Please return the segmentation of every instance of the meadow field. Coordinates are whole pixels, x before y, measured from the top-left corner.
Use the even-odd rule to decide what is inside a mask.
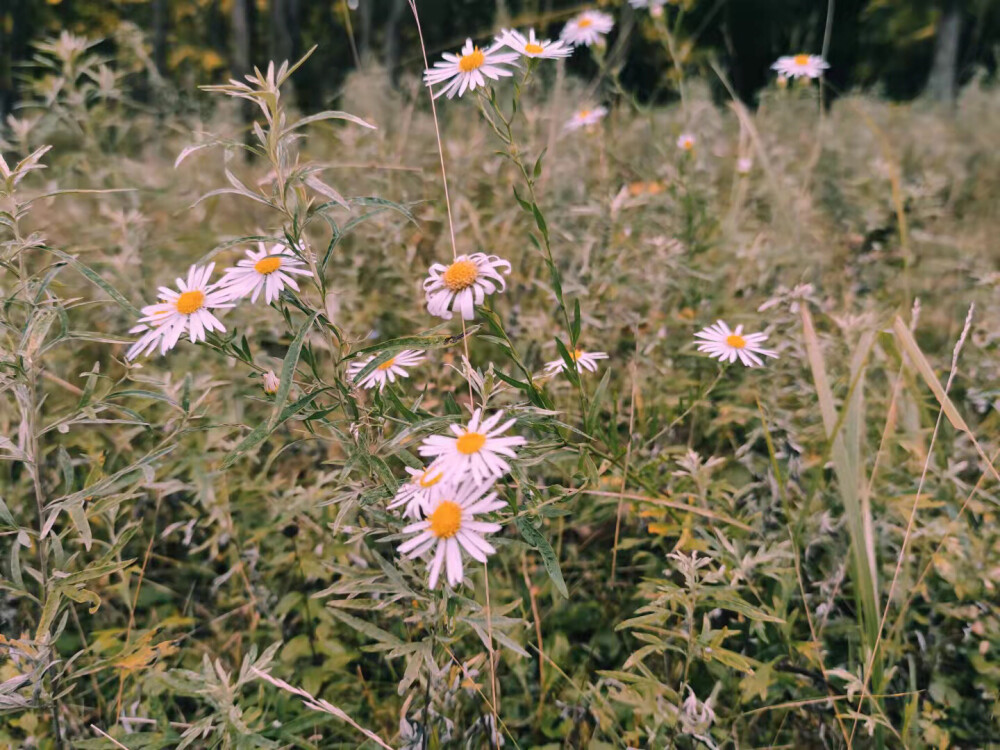
[[[591,80],[567,74],[562,60],[532,59],[479,38],[452,63],[462,74],[497,59],[513,74],[432,102],[418,65],[393,84],[377,65],[350,75],[334,110],[303,113],[294,104],[295,65],[278,60],[239,82],[175,91],[151,72],[139,38],[119,39],[115,58],[70,33],[40,43],[24,106],[0,128],[0,748],[1000,748],[1000,534],[998,528],[1000,90],[978,77],[963,87],[953,107],[841,90],[822,108],[823,77],[775,78],[752,107],[724,95],[725,73],[678,71],[676,103],[649,105],[624,93],[607,67]],[[603,55],[599,42],[573,54]],[[158,95],[135,96],[137,80]]]

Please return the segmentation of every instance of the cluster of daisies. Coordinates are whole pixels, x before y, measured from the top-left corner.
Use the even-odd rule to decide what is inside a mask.
[[[475,307],[483,304],[487,296],[504,291],[506,287],[505,275],[511,272],[511,264],[502,258],[480,252],[456,257],[450,264],[435,263],[431,265],[423,285],[428,313],[449,321],[457,312],[465,322],[475,318]],[[383,390],[386,385],[409,376],[407,369],[421,363],[425,358],[422,352],[412,350],[402,350],[374,367],[369,367],[377,355],[353,361],[348,367],[348,376],[362,388]],[[597,371],[599,361],[609,357],[606,352],[588,352],[578,348],[569,353],[569,363],[562,358],[547,362],[544,367],[545,374],[554,375],[574,365],[578,373]]]
[[[526,35],[514,30],[502,30],[488,46],[480,47],[469,38],[458,53],[444,53],[443,58],[424,72],[425,84],[439,87],[433,97],[446,96],[450,99],[485,87],[488,79],[495,81],[512,76],[521,59],[555,59],[569,57],[577,47],[603,47],[606,35],[614,28],[614,17],[602,11],[586,10],[570,19],[561,30],[558,40],[540,40],[532,28]],[[785,84],[789,78],[819,78],[829,66],[820,56],[798,54],[793,56],[781,56],[772,67],[778,74],[779,84]],[[608,114],[607,107],[594,105],[579,107],[564,125],[565,130],[592,129]],[[634,9],[648,9],[653,17],[659,17],[670,0],[628,0]],[[677,140],[678,149],[689,152],[693,150],[696,141],[692,134],[682,133]]]
[[[430,462],[422,469],[406,468],[411,478],[399,487],[387,509],[398,510],[412,522],[401,530],[406,539],[398,545],[400,555],[427,560],[430,589],[436,588],[443,573],[449,587],[463,582],[465,556],[482,563],[497,550],[486,538],[502,526],[484,517],[506,506],[495,490],[496,482],[504,477],[525,438],[505,435],[516,422],[497,411],[488,416],[477,408],[467,424],[451,424],[449,434],[426,437],[417,452]],[[303,260],[286,246],[258,244],[258,250],[250,250],[216,282],[210,281],[216,264],[190,267],[186,278],[176,278],[176,289],[159,287],[159,302],[145,307],[133,333],[142,334],[127,352],[127,359],[171,350],[185,334],[194,343],[205,340],[208,333],[226,331],[216,314],[247,298],[271,305],[286,288],[300,292],[296,277],[312,277]],[[505,29],[488,47],[480,48],[468,39],[459,54],[448,54],[424,74],[427,85],[440,87],[434,95],[452,98],[486,86],[486,81],[510,77],[520,58],[566,58],[579,46],[601,45],[615,23],[609,14],[587,10],[566,23],[558,40],[540,40],[532,29],[527,35]],[[472,319],[487,297],[504,291],[511,264],[502,258],[481,252],[455,257],[450,264],[433,263],[423,284],[428,313],[449,321],[457,313],[464,322]],[[758,367],[778,353],[763,347],[767,334],[744,332],[742,324],[733,329],[721,320],[696,334],[697,350],[720,361]],[[361,388],[380,390],[409,376],[409,369],[425,361],[424,352],[404,349],[372,367],[375,355],[350,362],[347,375]],[[575,368],[578,373],[595,372],[608,354],[577,349],[543,366],[548,376]],[[782,58],[773,66],[781,76],[816,78],[829,66],[819,57],[800,55]],[[596,125],[608,112],[603,105],[577,111],[565,127],[570,130]],[[632,6],[660,14],[668,0],[628,0]],[[687,153],[695,150],[696,136],[685,132],[677,138],[677,148]],[[275,394],[281,382],[272,371],[263,375],[263,390]]]
[[[427,559],[430,589],[436,588],[443,570],[449,586],[458,586],[464,578],[464,556],[483,563],[497,550],[485,537],[500,530],[502,525],[479,517],[505,507],[505,503],[499,499],[493,485],[511,469],[507,460],[516,457],[515,449],[526,442],[522,436],[503,436],[515,423],[515,419],[503,420],[503,411],[497,411],[487,417],[477,408],[467,425],[450,424],[451,434],[433,435],[424,439],[418,450],[419,455],[431,460],[424,469],[406,468],[411,479],[399,488],[388,508],[401,510],[404,516],[415,520],[401,530],[409,538],[399,544],[398,551],[410,559],[421,558]]]
[[[224,332],[225,328],[213,312],[234,307],[236,302],[249,296],[254,304],[262,295],[266,305],[275,300],[286,286],[299,292],[295,276],[313,276],[304,263],[285,246],[278,244],[269,248],[258,242],[258,251],[251,250],[233,267],[227,268],[216,283],[209,282],[216,264],[190,266],[186,279],[176,278],[177,290],[162,286],[158,289],[160,302],[142,308],[139,324],[129,332],[143,334],[128,350],[126,357],[131,360],[159,349],[161,355],[172,349],[186,332],[192,344],[205,340],[208,331]]]
[[[558,40],[540,40],[533,29],[525,35],[515,30],[502,30],[489,46],[479,47],[469,38],[458,54],[444,53],[443,60],[437,62],[423,74],[427,85],[448,84],[434,93],[435,98],[445,95],[452,98],[485,86],[487,78],[495,81],[514,75],[509,66],[516,66],[522,57],[530,59],[555,59],[569,57],[577,46],[601,45],[614,25],[613,17],[604,12],[588,10],[581,13],[566,23]]]
[[[481,518],[504,507],[493,486],[511,469],[508,460],[516,457],[515,449],[525,443],[523,436],[504,436],[517,420],[503,420],[502,410],[487,416],[477,408],[467,425],[451,424],[451,434],[427,436],[417,451],[431,462],[422,469],[406,468],[411,478],[398,489],[388,509],[402,509],[403,515],[413,521],[401,530],[409,538],[399,544],[399,554],[427,560],[430,589],[436,588],[443,571],[449,587],[463,582],[465,556],[482,563],[497,550],[485,537],[502,529],[500,524]],[[162,354],[173,347],[185,332],[193,343],[205,339],[206,332],[226,330],[212,311],[234,307],[236,301],[249,297],[252,303],[262,297],[270,305],[286,286],[299,291],[295,276],[311,276],[301,260],[280,244],[268,248],[262,245],[226,271],[217,283],[209,283],[215,265],[191,266],[186,279],[177,278],[177,290],[160,287],[160,303],[143,308],[140,323],[133,331],[144,333],[128,352],[130,359],[159,348]],[[485,296],[503,290],[510,263],[498,257],[479,253],[457,257],[450,265],[433,264],[424,285],[429,312],[449,320],[457,310],[465,320],[473,318],[475,306],[483,303]],[[776,357],[776,353],[761,347],[767,335],[744,333],[741,325],[732,330],[721,321],[697,334],[699,350],[722,361],[734,362],[737,358],[748,367],[762,365],[761,356]],[[405,349],[361,376],[372,358],[350,364],[349,373],[364,388],[380,388],[408,375],[407,368],[424,361],[422,352]],[[546,373],[554,374],[574,364],[578,372],[594,372],[608,353],[577,350],[545,365]],[[264,377],[264,390],[274,393],[280,382],[270,371]]]
[[[458,53],[444,53],[442,59],[424,72],[424,80],[429,87],[439,86],[433,97],[446,96],[450,99],[487,86],[487,79],[495,81],[512,76],[521,59],[556,59],[569,57],[578,46],[603,46],[606,36],[614,26],[614,17],[601,11],[587,10],[569,20],[563,28],[558,40],[539,39],[532,28],[526,35],[515,30],[503,30],[488,46],[480,47],[469,38]],[[606,115],[607,111],[603,106],[579,110],[565,125],[570,130],[595,124]]]

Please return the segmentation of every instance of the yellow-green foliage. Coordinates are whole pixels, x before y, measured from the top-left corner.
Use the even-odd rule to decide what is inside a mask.
[[[39,79],[36,102],[3,130],[0,196],[0,744],[12,747],[489,747],[494,711],[504,747],[983,747],[999,735],[996,493],[998,300],[996,196],[1000,190],[1000,95],[975,83],[964,90],[954,113],[845,94],[821,117],[814,85],[767,89],[756,111],[711,101],[701,82],[687,79],[683,105],[637,110],[620,100],[598,126],[566,133],[562,125],[577,107],[596,103],[591,87],[541,66],[525,85],[437,103],[457,253],[487,252],[512,262],[508,285],[467,323],[430,318],[420,288],[429,265],[453,258],[435,130],[425,90],[414,75],[393,90],[379,69],[352,77],[336,112],[285,133],[302,116],[274,95],[282,69],[248,86],[259,133],[243,125],[233,86],[198,93],[186,111],[164,90],[165,109],[131,103],[125,77],[69,35],[43,51],[55,78]],[[466,421],[471,402],[506,409],[527,442],[496,489],[504,503],[488,568],[466,559],[466,585],[429,590],[425,564],[397,554],[406,520],[386,506],[423,438]],[[291,245],[317,275],[270,306],[245,302],[221,315],[227,333],[130,363],[125,358],[139,310],[195,262],[230,266],[260,239]],[[778,356],[758,369],[719,364],[695,350],[695,332],[719,319],[766,332]],[[402,348],[426,349],[427,359],[380,394],[355,387],[345,370],[362,353],[381,362]],[[545,375],[542,366],[579,348],[610,353],[595,373]],[[691,153],[675,146],[682,131],[698,138]],[[278,374],[277,395],[264,392],[261,375]]]

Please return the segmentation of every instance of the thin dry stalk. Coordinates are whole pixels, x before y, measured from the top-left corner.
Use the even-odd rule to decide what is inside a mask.
[[[878,633],[870,654],[862,678],[862,694],[855,712],[859,713],[871,678],[872,668],[882,641],[882,635],[897,583],[901,571],[915,523],[919,501],[933,454],[934,447],[945,412],[943,405],[938,413],[908,518],[903,540],[897,560],[879,625]],[[948,377],[943,391],[946,396],[952,385],[957,369],[958,358],[970,330],[974,311],[974,305],[970,305],[962,332],[954,348]],[[856,715],[849,738],[853,740],[859,720]]]
[[[630,366],[631,388],[629,420],[628,439],[618,502],[616,512],[616,520],[612,556],[612,561],[610,579],[610,585],[614,587],[623,505],[623,501],[630,465],[634,428],[635,404],[637,388],[636,381],[637,360],[639,348],[639,340],[638,331],[635,330],[635,352]]]
[[[381,747],[387,750],[392,750],[391,746],[387,744],[375,733],[361,726],[344,711],[326,700],[316,698],[303,689],[295,687],[284,681],[274,677],[268,673],[254,667],[250,670],[255,676],[266,681],[284,691],[300,697],[308,708],[337,717],[351,726]]]

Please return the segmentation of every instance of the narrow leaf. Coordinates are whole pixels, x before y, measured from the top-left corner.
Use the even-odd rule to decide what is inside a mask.
[[[319,315],[317,311],[303,324],[289,347],[284,359],[279,387],[275,395],[275,402],[273,411],[267,426],[269,430],[273,429],[279,421],[290,389],[306,335]]]
[[[516,522],[517,527],[525,541],[537,550],[541,556],[544,566],[556,588],[564,597],[568,598],[568,591],[561,570],[558,559],[551,545],[543,533],[539,530],[525,517],[519,517]]]

